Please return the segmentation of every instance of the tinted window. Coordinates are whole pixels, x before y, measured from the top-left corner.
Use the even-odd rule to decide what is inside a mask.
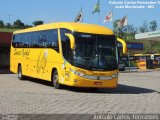
[[[39,31],[37,32],[31,32],[19,34],[14,35],[13,37],[13,41],[12,43],[13,47],[20,48],[52,48],[56,50],[57,51],[59,51],[58,36],[58,30],[56,29],[54,30]]]
[[[64,34],[67,33],[71,33],[71,31],[66,29],[62,29],[64,28],[60,29],[61,36],[62,46],[63,55],[66,60],[70,62],[71,62],[71,55],[70,42],[69,38]]]
[[[14,35],[12,45],[17,48],[18,47],[19,48],[23,47],[22,34],[17,34],[19,35]]]
[[[58,31],[56,30],[50,30],[52,31],[48,31],[46,34],[47,38],[47,47],[52,48],[58,51],[59,51],[58,37]]]
[[[41,48],[41,46],[39,42],[40,32],[35,32],[30,34],[33,34],[29,36],[31,36],[30,40],[31,38],[32,41],[32,48]]]

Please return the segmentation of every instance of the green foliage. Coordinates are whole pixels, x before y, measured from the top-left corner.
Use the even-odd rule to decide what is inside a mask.
[[[22,22],[22,21],[18,19],[19,20],[16,20],[13,24],[13,28],[18,29],[16,28],[23,29],[25,28],[25,24],[23,23]]]
[[[114,21],[113,23],[113,27],[116,31],[116,28],[118,28],[118,23],[120,19],[118,19]]]
[[[0,28],[3,28],[4,27],[4,23],[1,19],[0,21]]]
[[[34,27],[32,25],[25,25],[25,29],[26,28]]]
[[[117,37],[125,40],[126,41],[131,42],[135,41],[135,38],[136,30],[137,29],[133,28],[133,25],[129,25],[124,27],[118,28],[114,28],[114,32]]]
[[[146,46],[143,51],[143,54],[149,54],[153,51],[149,48],[146,48]],[[145,44],[145,43],[144,42],[144,44]]]
[[[158,53],[160,53],[160,43],[157,43],[151,48]]]
[[[4,28],[5,32],[6,31],[8,30],[5,28],[12,29],[13,29],[13,31],[16,29],[23,29],[32,27],[32,25],[28,25],[23,23],[22,21],[18,19],[19,20],[16,20],[13,24],[13,25],[10,23],[6,23],[6,26],[2,20],[0,20],[0,28]],[[11,29],[11,31],[12,31],[12,30]]]
[[[117,21],[114,21],[113,26],[114,29],[113,30],[116,36],[117,37],[118,37],[126,41],[127,42],[137,42],[137,40],[135,38],[135,34],[137,34],[140,30],[141,33],[148,32],[150,31],[148,30],[155,31],[157,28],[157,23],[156,21],[152,21],[150,22],[150,26],[149,26],[147,21],[145,21],[147,20],[143,21],[142,25],[139,29],[139,30],[138,32],[138,28],[136,28],[132,25],[128,25],[123,27],[118,27],[118,24],[117,24],[119,20],[115,20]],[[152,42],[152,44],[147,41],[143,42],[142,40],[141,43],[142,41],[144,45],[144,48],[143,53],[160,53],[160,44],[159,42],[154,44]]]
[[[12,28],[12,25],[9,23],[7,23],[5,27],[8,28]]]
[[[0,28],[0,32],[13,32],[17,30],[19,29],[15,29],[5,28]]]
[[[41,25],[45,22],[42,21],[40,20],[38,21],[34,21],[33,24],[34,26]]]
[[[140,26],[139,31],[142,33],[149,32],[148,25],[148,24],[147,20],[144,20],[142,24],[142,26]]]
[[[156,31],[157,27],[157,22],[155,20],[150,22],[150,27],[151,31]]]

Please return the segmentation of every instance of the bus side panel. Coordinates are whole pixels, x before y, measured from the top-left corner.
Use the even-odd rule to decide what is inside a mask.
[[[18,64],[21,63],[21,50],[19,49],[13,48],[11,45],[10,59],[10,71],[14,73],[17,73],[18,69]]]
[[[46,80],[51,81],[52,68],[53,70],[54,68],[58,70],[59,76],[61,72],[62,73],[60,70],[61,70],[61,68],[63,61],[61,54],[57,53],[55,50],[51,49],[46,49],[45,51],[44,49],[43,56],[45,56],[41,59],[45,59],[41,61],[43,62],[41,63],[43,67],[41,70],[42,71],[42,75],[41,79],[42,79]]]
[[[42,75],[41,71],[36,72],[38,71],[36,70],[40,68],[36,68],[38,67],[36,66],[41,67],[43,66],[38,66],[37,62],[39,61],[39,55],[42,53],[40,52],[44,49],[38,48],[31,48],[29,49],[24,49],[25,53],[25,57],[24,55],[23,58],[22,67],[24,71],[24,75],[35,78],[41,78],[41,73]]]
[[[34,48],[36,49],[28,48],[15,48],[11,47],[10,64],[11,64],[10,69],[12,72],[17,73],[18,69],[18,65],[21,65],[22,67],[22,73],[23,75],[35,78],[41,78],[42,74],[42,70],[44,66],[43,65],[43,57],[42,53],[44,50],[45,49]]]
[[[63,61],[62,56],[58,53],[52,49],[38,48],[18,48],[16,49],[12,48],[11,53],[11,68],[10,68],[12,72],[17,73],[18,69],[18,67],[19,63],[22,67],[22,71],[23,75],[35,78],[37,78],[45,80],[51,81],[51,79],[52,69],[55,68],[59,71],[59,75],[61,76],[61,68]]]

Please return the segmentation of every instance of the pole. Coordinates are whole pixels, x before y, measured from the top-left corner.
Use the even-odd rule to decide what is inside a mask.
[[[112,21],[112,26],[113,28],[112,28],[114,32],[114,18],[113,7],[112,8],[112,12],[111,10],[112,14],[112,18],[111,23]],[[119,58],[120,58],[119,54],[118,43],[116,48],[117,50],[117,61],[119,65]]]
[[[129,70],[130,72],[130,66],[131,66],[130,62],[130,58],[129,47],[128,48],[128,60]]]
[[[82,20],[81,18],[81,23],[83,23],[83,9],[81,7],[81,14]]]
[[[9,23],[11,22],[11,16],[13,15],[8,15]]]
[[[99,13],[99,26],[100,24],[100,11]]]
[[[100,11],[101,13],[100,6],[100,0],[99,1],[99,26],[100,24]]]
[[[130,71],[131,64],[130,63],[130,58],[129,47],[128,48],[128,58],[129,70]],[[126,13],[127,24],[128,25],[128,17]],[[127,25],[127,34],[126,35],[129,33],[129,30]]]
[[[113,32],[114,30],[114,18],[113,7],[112,9],[112,22]]]

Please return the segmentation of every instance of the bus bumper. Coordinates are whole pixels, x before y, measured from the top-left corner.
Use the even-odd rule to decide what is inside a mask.
[[[101,80],[87,79],[76,75],[72,74],[70,77],[67,85],[71,86],[80,87],[96,88],[116,88],[118,85],[118,76],[115,78],[105,80]]]

